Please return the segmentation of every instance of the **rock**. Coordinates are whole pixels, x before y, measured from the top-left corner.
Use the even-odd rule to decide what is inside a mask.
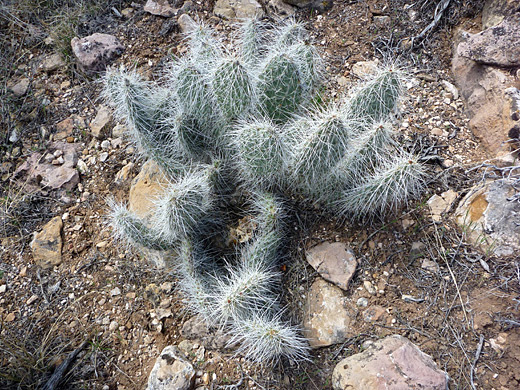
[[[375,322],[381,319],[386,315],[386,311],[383,307],[378,305],[374,305],[366,309],[363,313],[363,320],[366,322]]]
[[[359,77],[363,79],[372,74],[376,72],[378,65],[379,67],[379,60],[375,59],[377,60],[369,61],[359,61],[355,63],[352,67],[352,73]]]
[[[108,140],[103,140],[100,145],[100,146],[102,150],[106,150],[110,149],[111,145],[111,142]]]
[[[86,163],[82,160],[78,160],[77,167],[77,168],[82,175],[86,175],[89,171],[89,169]]]
[[[98,139],[102,139],[108,136],[110,131],[110,127],[112,122],[112,112],[108,107],[104,106],[99,106],[96,116],[90,125],[91,133],[94,137]]]
[[[30,80],[27,78],[22,78],[22,79],[18,81],[12,85],[9,86],[9,88],[13,94],[17,97],[21,97],[25,95],[26,94],[30,84]]]
[[[421,268],[425,270],[434,274],[438,273],[439,271],[439,266],[436,261],[425,258],[422,262],[421,264]]]
[[[284,16],[294,16],[295,12],[295,11],[294,7],[288,4],[282,0],[269,0],[267,4],[268,8],[272,11],[277,15]]]
[[[41,65],[41,69],[45,72],[50,73],[55,71],[61,68],[65,67],[66,64],[60,54],[56,53],[55,53],[44,59]]]
[[[318,278],[312,285],[308,293],[307,300],[305,306],[303,326],[304,328],[303,334],[308,338],[311,348],[317,348],[340,343],[352,336],[351,326],[354,316],[346,305],[346,300],[341,289],[320,278]]]
[[[391,20],[389,16],[385,15],[381,16],[374,16],[373,19],[375,25],[379,27],[385,27],[389,25]]]
[[[333,0],[283,0],[284,2],[297,7],[300,8],[309,8],[314,9],[321,12],[325,11],[331,8],[333,4]]]
[[[195,375],[195,370],[191,364],[186,359],[176,346],[166,346],[163,350],[157,360],[149,376],[147,390],[187,390],[191,389],[194,383]]]
[[[434,194],[427,202],[430,208],[433,221],[437,222],[441,221],[443,213],[447,212],[451,209],[453,202],[458,198],[458,193],[450,189],[440,195]]]
[[[81,68],[88,72],[99,72],[105,70],[106,66],[122,54],[124,48],[117,38],[108,34],[96,33],[83,38],[74,37],[71,42],[73,52]]]
[[[121,291],[119,287],[115,287],[110,291],[110,295],[113,296],[117,296],[121,295]]]
[[[178,23],[176,19],[172,18],[173,19],[168,19],[164,20],[161,26],[159,33],[160,36],[166,36],[179,28]]]
[[[176,10],[170,6],[168,0],[147,0],[146,4],[144,5],[143,10],[153,15],[165,17],[170,17],[175,16]]]
[[[367,280],[366,279],[363,283],[363,285],[365,289],[370,295],[374,295],[376,294],[376,290],[371,282]]]
[[[108,159],[109,155],[109,153],[107,152],[102,152],[99,156],[99,160],[100,162],[104,162]]]
[[[63,223],[61,217],[57,216],[52,219],[44,226],[40,232],[35,234],[33,239],[30,245],[32,250],[34,261],[41,267],[47,269],[61,264],[62,260],[62,233]]]
[[[469,126],[474,135],[479,138],[485,147],[494,156],[508,147],[502,144],[508,139],[508,132],[515,125],[510,116],[511,108],[510,98],[506,95],[505,90],[514,84],[514,78],[500,70],[487,65],[479,64],[459,54],[458,47],[452,60],[452,69],[455,81],[466,107],[467,112],[470,119]],[[468,34],[463,32],[462,39]],[[462,41],[457,47],[464,43]]]
[[[126,134],[128,130],[126,126],[122,124],[118,123],[112,128],[112,136],[115,138],[119,138]]]
[[[134,9],[130,7],[128,7],[121,10],[121,14],[124,18],[129,19],[132,15],[134,13]]]
[[[332,377],[332,385],[334,390],[378,390],[382,389],[393,390],[418,389],[439,390],[446,390],[448,385],[448,377],[446,373],[439,369],[433,360],[407,339],[398,335],[393,335],[370,344],[365,351],[346,358],[339,362],[334,369]]]
[[[361,297],[356,301],[356,305],[360,307],[367,307],[368,305],[368,299],[363,297]]]
[[[264,12],[260,4],[255,0],[217,0],[217,1],[214,7],[214,11],[215,15],[219,16],[225,19],[231,20],[236,19],[259,18],[264,16]]]
[[[323,243],[316,246],[307,251],[306,256],[308,263],[325,279],[335,284],[344,290],[347,290],[349,283],[353,276],[357,266],[357,261],[351,249],[344,243],[335,242],[333,243]]]
[[[181,335],[187,339],[194,340],[202,344],[207,348],[215,350],[220,350],[224,349],[230,340],[230,336],[224,333],[223,329],[211,329],[202,317],[194,316],[184,323],[181,330]]]
[[[191,32],[197,29],[200,26],[187,14],[183,14],[179,16],[178,20],[178,24],[181,31],[186,34]]]
[[[426,246],[424,243],[420,242],[413,242],[411,248],[409,255],[409,259],[411,263],[412,262],[417,259],[426,255]]]
[[[468,239],[483,250],[498,256],[508,256],[520,252],[520,203],[512,197],[518,192],[513,186],[513,180],[502,179],[490,182],[482,186],[473,188],[461,202],[455,214],[455,220],[463,229]]]
[[[459,92],[457,88],[451,83],[445,80],[443,80],[441,81],[446,91],[452,94],[454,100],[458,99],[459,97]]]
[[[54,137],[55,140],[61,140],[65,139],[69,136],[71,136],[76,128],[81,129],[86,128],[84,119],[78,115],[72,114],[67,118],[61,121],[56,124],[56,128],[57,132]]]
[[[500,24],[506,17],[520,11],[518,0],[487,0],[484,5],[482,12],[482,25],[484,29]]]
[[[18,167],[14,173],[13,177],[20,177],[24,173],[28,174],[25,183],[33,188],[44,187],[55,189],[62,188],[68,190],[74,189],[79,182],[79,176],[77,171],[69,166],[68,165],[54,166],[48,163],[44,162],[40,153],[32,153],[29,157],[22,165]]]
[[[134,178],[131,185],[129,197],[129,209],[142,219],[147,220],[149,217],[154,207],[154,201],[165,189],[169,182],[167,178],[162,172],[157,164],[153,161],[149,159],[143,166],[140,173]]]
[[[465,41],[460,43],[457,49],[457,54],[466,57],[478,63],[497,66],[508,67],[512,67],[520,65],[520,13],[504,19],[501,23],[494,27],[491,27],[477,34],[469,35]]]
[[[115,181],[116,184],[120,184],[128,180],[130,176],[131,171],[132,171],[135,164],[131,162],[127,164],[116,174],[114,182]]]

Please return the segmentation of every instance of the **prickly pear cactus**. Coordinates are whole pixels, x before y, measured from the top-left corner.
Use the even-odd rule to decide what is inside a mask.
[[[374,220],[416,196],[422,191],[424,172],[416,157],[403,152],[394,138],[390,123],[403,92],[403,73],[395,67],[386,67],[357,87],[342,101],[318,105],[316,97],[325,80],[322,61],[301,23],[289,22],[280,27],[270,26],[251,19],[242,25],[235,52],[226,51],[210,30],[201,26],[189,36],[190,53],[172,62],[166,84],[157,86],[143,80],[134,71],[109,71],[105,79],[105,96],[128,126],[128,135],[145,158],[155,160],[172,182],[156,203],[150,223],[145,223],[120,204],[112,203],[111,223],[115,236],[134,246],[160,250],[172,250],[176,253],[174,267],[179,279],[178,288],[185,298],[186,307],[214,324],[226,328],[232,336],[230,344],[238,347],[236,352],[258,362],[273,363],[283,357],[295,360],[306,359],[309,347],[297,327],[284,320],[279,267],[288,233],[287,224],[288,210],[294,213],[302,203],[318,205],[339,216],[361,220]],[[255,229],[252,239],[242,243],[214,243],[226,236],[237,210],[247,209]]]

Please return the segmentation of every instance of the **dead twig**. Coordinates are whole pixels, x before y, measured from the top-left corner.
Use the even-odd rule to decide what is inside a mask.
[[[420,41],[428,34],[430,30],[434,29],[439,23],[442,17],[444,12],[450,4],[451,0],[442,0],[435,8],[434,18],[432,22],[425,27],[421,33],[411,38],[411,45],[413,49],[415,41]]]
[[[474,383],[474,373],[477,362],[479,359],[482,349],[484,342],[484,336],[480,334],[480,339],[477,348],[475,356],[475,358],[471,367],[470,374],[470,380],[471,386],[473,390],[477,390],[477,389]]]
[[[69,368],[72,363],[76,358],[80,351],[86,346],[88,342],[84,341],[81,345],[68,355],[66,359],[61,363],[49,379],[42,388],[42,390],[53,390],[57,388],[60,383],[63,379],[63,377],[67,372]]]

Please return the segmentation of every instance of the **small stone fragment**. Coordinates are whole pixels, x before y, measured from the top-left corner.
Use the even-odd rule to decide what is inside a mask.
[[[198,24],[187,14],[185,13],[181,15],[180,15],[178,19],[178,24],[181,31],[186,34],[191,32],[198,28]]]
[[[21,97],[25,95],[26,94],[30,84],[30,82],[28,78],[23,78],[17,82],[9,88],[13,94],[17,97]]]
[[[366,280],[363,283],[363,285],[365,289],[369,294],[374,295],[376,294],[376,291],[373,285],[370,281]]]
[[[117,287],[113,288],[110,292],[110,295],[113,296],[117,296],[121,294],[121,291],[119,287]]]
[[[195,370],[191,364],[185,358],[180,350],[174,346],[166,346],[158,357],[149,377],[147,390],[187,390],[191,389],[194,383],[195,375]]]
[[[146,4],[144,5],[143,10],[153,15],[165,17],[171,17],[175,15],[176,10],[170,6],[168,0],[147,0]]]
[[[118,171],[115,177],[115,182],[116,184],[120,184],[128,180],[130,176],[130,174],[135,164],[131,162],[127,164],[119,171]]]
[[[50,73],[55,71],[65,66],[65,63],[60,54],[56,53],[49,56],[43,60],[41,67],[44,72]]]
[[[423,259],[421,266],[421,268],[425,270],[435,274],[436,273],[439,271],[439,265],[435,261],[427,259]]]
[[[91,132],[94,137],[98,139],[102,139],[106,137],[109,133],[110,129],[110,125],[112,121],[112,115],[111,111],[108,107],[104,106],[100,106],[98,110],[97,114],[95,118],[90,125]]]

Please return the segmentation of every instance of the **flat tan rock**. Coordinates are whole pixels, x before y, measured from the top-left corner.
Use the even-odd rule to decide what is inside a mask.
[[[322,279],[318,278],[312,285],[308,293],[307,301],[305,307],[305,315],[303,324],[305,337],[308,338],[311,348],[318,348],[344,342],[348,338],[354,336],[350,329],[355,317],[356,311],[350,307],[341,289]]]
[[[57,265],[60,265],[62,261],[62,237],[61,235],[63,224],[61,217],[57,216],[52,219],[45,225],[39,233],[36,233],[30,245],[33,253],[33,257],[36,263],[43,268],[50,268]]]

